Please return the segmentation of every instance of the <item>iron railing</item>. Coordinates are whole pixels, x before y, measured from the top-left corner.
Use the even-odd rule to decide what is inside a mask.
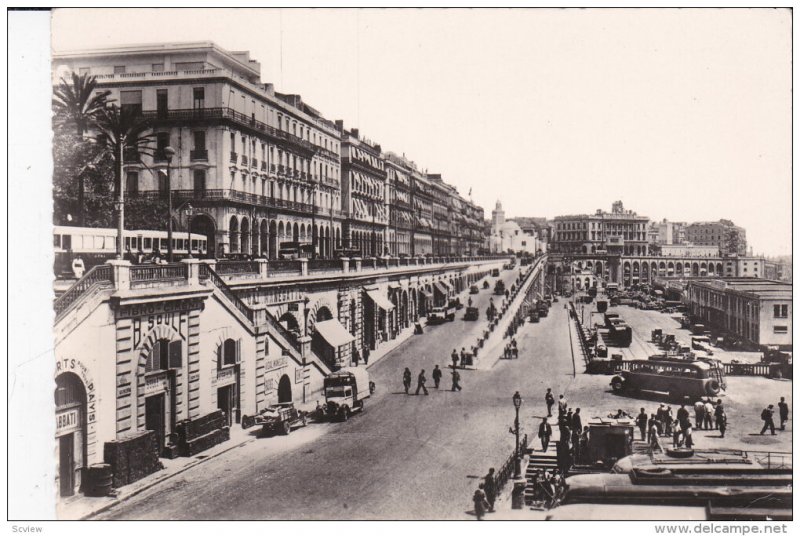
[[[183,280],[187,279],[188,275],[187,265],[182,263],[173,263],[175,264],[155,265],[136,265],[130,267],[130,277],[131,283]]]
[[[512,452],[495,475],[495,490],[499,492],[500,490],[514,474],[515,462],[517,454],[518,453]],[[526,452],[528,444],[528,438],[527,434],[524,434],[520,442],[520,446],[519,455],[521,460],[524,452]]]
[[[299,275],[301,272],[301,261],[295,260],[277,260],[269,261],[268,268],[268,277],[281,277],[292,274]]]
[[[337,259],[313,259],[308,261],[308,269],[309,273],[332,272],[342,272],[342,261]]]
[[[208,150],[203,149],[190,150],[190,160],[195,161],[208,161]]]
[[[250,322],[255,323],[256,316],[254,310],[252,309],[239,298],[221,278],[209,265],[203,265],[207,267],[205,271],[208,278],[230,301]]]
[[[87,272],[63,294],[54,301],[54,307],[57,320],[79,299],[95,287],[105,285],[110,286],[113,282],[113,268],[109,265],[96,265]]]
[[[260,271],[258,262],[252,261],[232,261],[222,260],[217,262],[216,267],[216,273],[220,275],[239,274],[258,274]]]

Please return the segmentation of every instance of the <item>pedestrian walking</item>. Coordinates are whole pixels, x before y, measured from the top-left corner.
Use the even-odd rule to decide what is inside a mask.
[[[642,441],[646,440],[646,433],[648,421],[648,417],[645,411],[645,408],[640,408],[640,414],[637,416],[636,421],[637,425],[640,431]]]
[[[488,505],[488,512],[494,512],[494,505],[496,498],[497,487],[496,486],[494,473],[495,469],[490,467],[488,474],[484,478],[484,490],[486,497]]]
[[[452,391],[456,391],[457,390],[461,392],[462,388],[459,383],[460,379],[460,375],[456,369],[454,369],[452,373]]]
[[[580,434],[583,427],[581,418],[580,413],[580,408],[577,408],[572,416],[570,423],[571,423],[571,428],[574,433]]]
[[[489,506],[484,489],[484,484],[480,483],[478,488],[475,492],[473,496],[474,509],[477,520],[482,520]]]
[[[570,428],[572,427],[572,423],[573,413],[572,408],[568,408],[568,410],[565,416],[564,421],[564,425],[565,425]]]
[[[411,386],[411,373],[410,369],[406,367],[403,374],[403,383],[406,395],[407,394],[409,394],[409,390]]]
[[[545,400],[547,408],[548,415],[546,416],[551,417],[552,415],[552,408],[555,403],[554,395],[552,393],[551,388],[547,388],[547,391],[545,395]]]
[[[538,435],[541,442],[543,452],[547,452],[547,450],[552,433],[552,429],[545,416],[539,426]]]
[[[650,418],[647,425],[648,427],[648,433],[647,440],[650,445],[657,444],[658,427],[656,418],[656,414],[650,414]]]
[[[766,430],[770,429],[772,435],[775,435],[775,428],[773,419],[774,411],[774,407],[771,403],[768,407],[763,410],[761,414],[761,418],[764,422],[764,425],[759,435],[763,435]]]
[[[694,405],[695,413],[695,427],[699,429],[702,427],[704,419],[705,411],[705,406],[702,400],[698,400]]]
[[[465,349],[463,346],[460,353],[460,356],[461,368],[465,368],[466,366],[466,354]]]
[[[788,422],[789,411],[789,407],[785,401],[785,397],[781,397],[778,406],[779,410],[780,426],[780,430],[785,430],[786,423]]]
[[[457,367],[458,363],[458,354],[456,349],[453,349],[453,351],[451,355],[452,365],[454,370]]]
[[[724,410],[722,400],[718,398],[715,408],[714,416],[715,422],[715,429],[720,429],[721,418],[724,414]]]
[[[438,389],[441,381],[442,374],[441,370],[437,364],[432,372],[432,376],[434,381],[435,388]]]
[[[418,380],[417,387],[415,394],[418,395],[421,388],[423,390],[425,395],[429,394],[427,389],[425,385],[426,381],[425,372],[423,368],[418,376]]]
[[[559,417],[562,417],[565,413],[566,415],[567,407],[567,401],[564,396],[563,394],[559,396],[558,407]]]

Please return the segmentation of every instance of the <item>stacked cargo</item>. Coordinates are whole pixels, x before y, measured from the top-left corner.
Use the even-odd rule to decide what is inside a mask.
[[[113,486],[117,488],[136,481],[163,468],[159,458],[158,446],[155,432],[148,430],[121,435],[119,439],[104,443],[104,462],[110,465],[113,473]]]
[[[219,410],[198,418],[180,421],[176,426],[176,432],[178,439],[178,450],[181,456],[192,456],[230,439],[230,429],[227,425],[225,414]]]

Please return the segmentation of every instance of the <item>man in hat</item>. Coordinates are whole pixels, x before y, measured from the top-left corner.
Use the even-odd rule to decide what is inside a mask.
[[[761,418],[764,422],[764,425],[759,435],[763,435],[765,431],[769,428],[772,435],[775,435],[775,428],[773,419],[774,411],[774,407],[771,403],[762,411]]]

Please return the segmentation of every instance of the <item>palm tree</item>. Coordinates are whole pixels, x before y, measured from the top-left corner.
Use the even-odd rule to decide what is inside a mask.
[[[94,138],[98,145],[115,164],[114,166],[116,207],[118,216],[118,239],[117,254],[120,259],[123,253],[124,207],[124,188],[122,172],[123,162],[133,162],[142,163],[141,158],[142,154],[153,155],[149,145],[153,138],[153,133],[146,133],[151,127],[150,122],[142,117],[140,110],[121,107],[112,104],[105,107],[97,113],[95,127],[98,133]]]
[[[75,128],[76,144],[84,143],[83,137],[87,130],[94,124],[100,111],[104,109],[107,103],[109,91],[97,91],[97,85],[96,78],[85,74],[81,75],[72,72],[70,83],[62,77],[53,92],[52,105],[54,113],[54,123],[56,128],[65,130],[71,127]],[[84,174],[89,165],[77,171],[78,193],[78,206],[77,215],[78,225],[84,225]]]

